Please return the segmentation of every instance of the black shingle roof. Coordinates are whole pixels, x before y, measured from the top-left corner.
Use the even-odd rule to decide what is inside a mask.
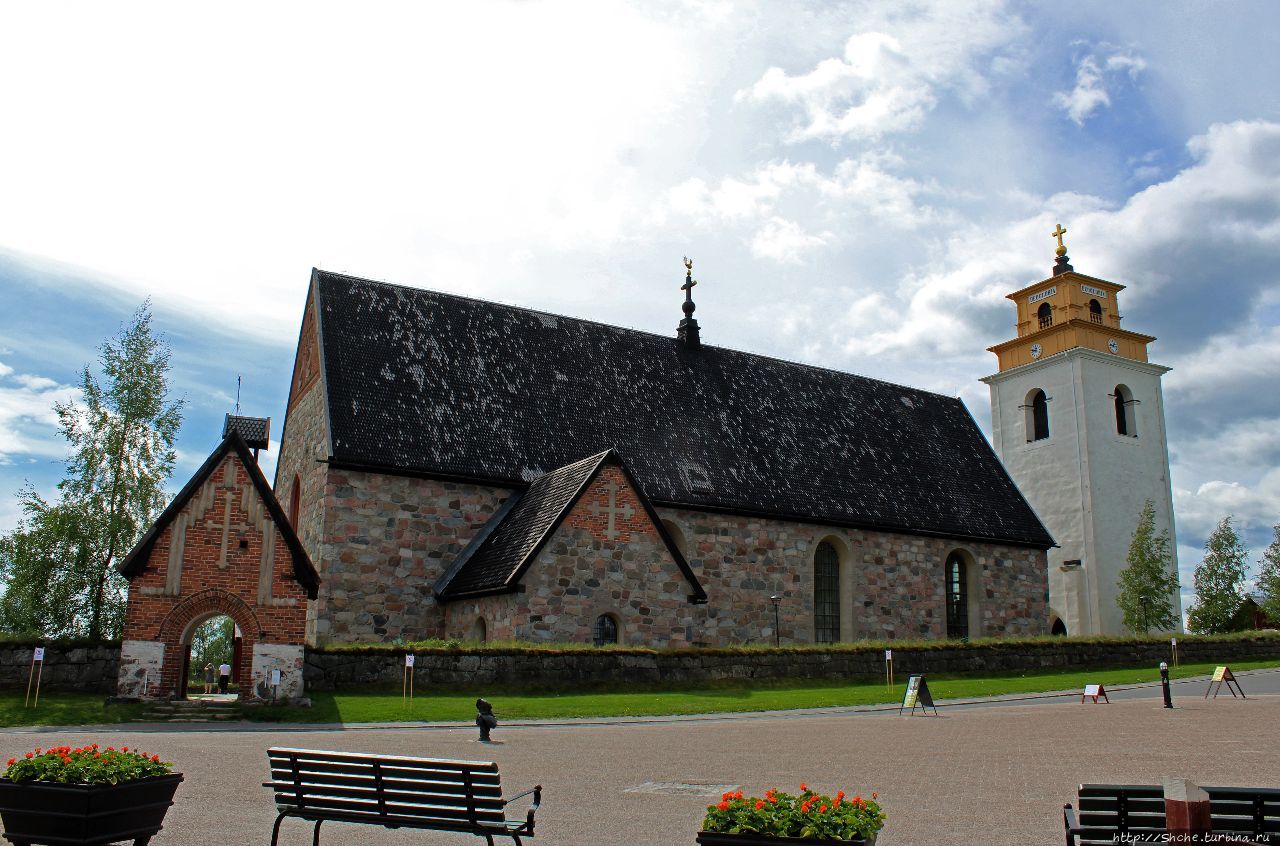
[[[443,601],[512,590],[547,541],[605,464],[618,464],[633,481],[619,455],[609,450],[554,470],[534,480],[527,489],[510,497],[478,533],[434,586],[435,595]],[[637,494],[676,563],[692,587],[691,600],[705,600],[705,593],[679,551],[671,542],[642,492],[637,488]]]
[[[466,478],[519,487],[590,452],[619,448],[644,493],[654,502],[910,533],[1006,542],[1047,549],[1054,541],[1013,483],[960,400],[863,377],[712,346],[690,348],[668,337],[436,292],[396,286],[316,270],[320,332],[334,464]]]

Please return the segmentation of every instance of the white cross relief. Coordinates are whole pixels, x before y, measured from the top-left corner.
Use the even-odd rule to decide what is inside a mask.
[[[610,481],[605,486],[608,493],[608,505],[602,507],[600,501],[592,501],[591,512],[595,517],[603,513],[607,515],[608,519],[606,534],[607,539],[615,540],[618,534],[615,524],[615,515],[621,515],[624,520],[630,520],[635,513],[629,504],[624,504],[620,509],[616,504],[616,495],[620,488],[616,483]]]

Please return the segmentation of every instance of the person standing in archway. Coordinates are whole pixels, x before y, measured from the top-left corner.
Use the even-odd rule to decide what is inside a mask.
[[[222,694],[227,694],[230,680],[231,668],[229,664],[224,662],[219,667],[219,681],[218,679],[219,691]]]
[[[207,662],[204,668],[204,693],[207,695],[212,693],[215,680],[214,667],[211,662]]]

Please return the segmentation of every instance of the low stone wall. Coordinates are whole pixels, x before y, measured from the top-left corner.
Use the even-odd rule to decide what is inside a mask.
[[[634,682],[692,683],[735,679],[842,679],[864,677],[881,678],[885,670],[883,649],[767,652],[763,651],[645,650],[556,651],[416,651],[416,685],[527,684],[545,687]],[[1079,667],[1125,666],[1170,660],[1170,646],[1168,640],[1097,642],[1058,640],[919,648],[893,647],[895,675],[900,679],[916,673],[1000,672]],[[404,675],[403,653],[308,650],[304,672],[307,690],[354,689],[370,685],[400,686]],[[1226,662],[1280,657],[1280,636],[1272,634],[1240,639],[1206,640],[1180,638],[1179,655],[1181,662]]]
[[[106,642],[92,645],[56,644],[45,645],[45,658],[40,675],[40,691],[72,691],[113,694],[116,690],[120,652],[119,642]],[[33,648],[39,644],[7,644],[0,644],[0,689],[26,690],[32,663]]]

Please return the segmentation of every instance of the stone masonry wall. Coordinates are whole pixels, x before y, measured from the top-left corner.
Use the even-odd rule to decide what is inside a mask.
[[[120,648],[118,643],[104,642],[90,645],[62,645],[57,643],[45,645],[45,658],[40,680],[40,691],[73,691],[115,694],[119,666]],[[6,644],[0,647],[0,689],[25,691],[28,685],[34,646],[42,644]]]
[[[821,679],[884,678],[883,651],[878,647],[858,650],[746,651],[740,653],[694,650],[646,651],[619,649],[572,651],[480,651],[476,652],[418,651],[415,664],[417,690],[426,696],[429,685],[533,685],[545,687],[606,684],[614,682],[689,683],[731,679]],[[1168,640],[1120,640],[1106,644],[1054,639],[1035,643],[938,646],[926,649],[894,648],[894,669],[901,685],[914,673],[1011,672],[1056,668],[1155,665],[1170,658]],[[403,676],[403,652],[356,653],[308,650],[304,679],[308,690],[352,689],[385,684],[399,691]],[[1280,635],[1274,633],[1237,640],[1205,641],[1183,637],[1178,641],[1181,661],[1229,664],[1235,661],[1280,658]]]
[[[688,645],[701,637],[706,609],[687,602],[694,589],[678,567],[620,468],[606,465],[584,493],[532,563],[522,581],[524,592],[449,604],[448,609],[448,636],[464,639],[473,628],[476,616],[484,616],[490,639],[591,643],[595,619],[608,613],[618,623],[619,643],[662,647]],[[614,486],[612,505],[621,513],[609,518],[610,486]]]
[[[432,596],[432,586],[466,544],[512,492],[507,489],[478,485],[329,468],[324,492],[325,520],[320,574],[322,603],[315,634],[318,642],[377,642],[397,639],[412,640],[444,636],[444,616]]]
[[[820,541],[831,541],[841,556],[842,594],[852,594],[841,605],[852,617],[841,640],[945,637],[945,562],[952,550],[964,550],[975,567],[976,590],[970,590],[970,602],[977,604],[980,625],[971,630],[972,637],[1048,634],[1047,573],[1044,553],[1033,549],[810,524],[659,507],[659,516],[682,533],[689,563],[709,595],[704,633],[695,641],[712,645],[771,641],[775,611],[768,597],[780,594],[781,642],[806,643],[814,641],[813,555]]]

